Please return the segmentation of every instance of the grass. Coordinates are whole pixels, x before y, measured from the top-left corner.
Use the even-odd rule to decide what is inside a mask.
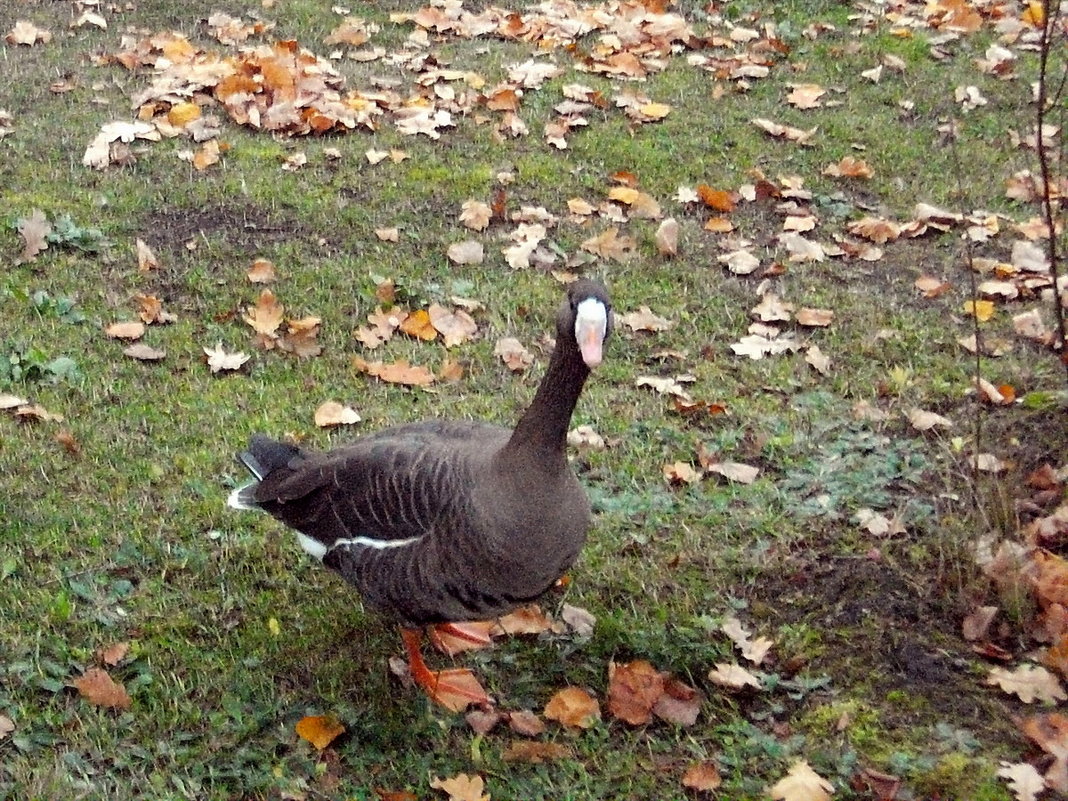
[[[568,71],[523,100],[529,137],[499,141],[488,126],[463,118],[437,142],[393,130],[293,141],[223,124],[224,162],[200,174],[176,156],[186,139],[134,145],[136,164],[97,173],[80,166],[81,152],[104,121],[129,118],[129,98],[148,78],[94,62],[92,54],[119,50],[123,29],[178,30],[213,48],[200,23],[214,4],[167,2],[115,13],[107,31],[67,27],[66,9],[38,1],[0,10],[0,29],[25,17],[56,32],[52,44],[0,50],[0,104],[14,116],[15,133],[0,140],[0,206],[6,210],[3,252],[19,253],[14,221],[37,208],[101,232],[99,253],[59,245],[0,274],[0,391],[20,394],[65,417],[61,423],[0,422],[0,709],[16,726],[0,743],[0,798],[371,798],[377,786],[431,798],[430,777],[480,772],[493,798],[687,798],[678,778],[692,761],[715,759],[724,780],[722,798],[757,799],[800,758],[836,784],[836,798],[871,798],[850,782],[864,766],[899,775],[916,797],[1008,799],[993,770],[1022,751],[1009,717],[1023,709],[982,686],[984,665],[957,636],[961,614],[986,590],[971,570],[968,545],[996,516],[969,503],[969,480],[949,436],[913,432],[900,412],[915,405],[953,416],[965,441],[974,415],[984,416],[991,448],[1015,458],[1013,480],[1058,453],[1057,438],[1032,434],[1056,423],[1057,412],[977,411],[965,396],[972,363],[955,342],[970,329],[959,308],[968,291],[953,235],[890,243],[882,260],[792,264],[773,286],[790,303],[834,309],[831,328],[802,335],[835,359],[831,375],[818,376],[798,354],[751,362],[728,348],[747,328],[758,279],[729,275],[716,260],[723,242],[701,228],[706,214],[672,200],[678,186],[737,187],[753,174],[803,176],[821,216],[820,241],[870,210],[907,220],[916,201],[1031,216],[1002,197],[1001,180],[1029,164],[1003,133],[1030,126],[1028,80],[998,81],[972,66],[993,38],[987,30],[955,42],[949,61],[928,58],[925,33],[852,35],[848,4],[793,2],[773,9],[792,51],[746,92],[687,65],[684,53],[637,88],[674,109],[662,123],[632,128],[616,110],[594,115],[560,153],[540,139],[563,84],[580,81],[612,95],[617,83],[573,70],[567,54],[553,56]],[[396,634],[304,556],[275,522],[225,509],[226,492],[244,477],[232,457],[252,432],[291,433],[321,448],[380,426],[442,415],[513,422],[532,395],[541,370],[513,377],[491,354],[500,335],[535,344],[547,331],[559,289],[542,271],[510,271],[499,254],[502,228],[485,233],[486,264],[453,268],[444,249],[471,234],[456,222],[463,200],[490,198],[501,170],[513,172],[508,208],[539,204],[564,217],[568,197],[603,200],[612,172],[630,170],[681,226],[681,258],[658,258],[649,220],[623,226],[640,244],[634,260],[586,267],[609,281],[619,311],[646,305],[677,323],[659,336],[619,330],[575,414],[613,444],[575,457],[598,520],[565,599],[598,616],[593,638],[518,640],[464,658],[508,708],[537,709],[568,683],[604,694],[608,661],[644,658],[701,688],[708,697],[696,726],[632,728],[608,719],[582,734],[551,727],[546,737],[572,746],[576,757],[536,766],[502,761],[509,734],[474,735],[462,718],[439,711],[388,675],[386,657],[400,652]],[[463,380],[422,393],[371,381],[351,368],[352,331],[376,305],[374,276],[390,277],[423,302],[460,294],[482,300],[481,338],[454,351],[468,370]],[[243,277],[255,257],[271,258],[283,278],[274,288],[291,316],[320,315],[324,355],[305,361],[254,350],[239,312],[259,294]],[[712,665],[735,658],[717,625],[729,613],[777,643],[764,692],[734,697],[705,679]],[[149,331],[144,341],[168,351],[159,364],[128,360],[102,326],[133,317],[136,292],[158,294],[179,322]],[[698,446],[763,468],[755,485],[667,486],[660,466],[694,459]],[[113,642],[131,642],[130,656],[112,672],[135,699],[127,713],[92,708],[69,685]],[[527,44],[447,39],[430,48],[495,83],[535,50]],[[314,48],[339,21],[323,3],[286,3],[260,13],[278,23],[272,34]],[[1026,392],[1058,388],[1054,359],[1021,342],[990,373]],[[687,372],[693,397],[727,404],[729,415],[684,417],[634,379]],[[770,263],[781,221],[771,207],[748,204],[730,216]],[[341,718],[347,734],[321,755],[293,733],[300,717],[328,712]],[[861,506],[905,515],[909,536],[875,542],[852,521]],[[329,398],[353,404],[365,420],[354,432],[316,430],[311,412]],[[211,376],[200,350],[216,343],[254,353],[244,374]],[[748,122],[760,116],[821,132],[812,149],[770,140]],[[805,113],[784,103],[788,82],[822,83],[841,104]],[[442,348],[396,338],[373,357],[440,366]],[[822,166],[851,153],[869,160],[876,176],[863,186],[822,176]],[[373,43],[398,49],[410,31],[379,5],[352,9],[382,26]],[[952,102],[952,86],[976,83],[991,105],[963,117]],[[888,53],[904,59],[908,71],[873,85],[858,75]],[[563,223],[552,235],[568,254],[604,226]],[[922,300],[911,286],[921,272],[947,278],[954,288],[938,300]],[[135,238],[151,243],[164,268],[142,276],[132,255]],[[339,61],[355,86],[397,69]],[[885,422],[855,421],[851,406],[863,399],[891,413]],[[364,150],[404,148],[408,161],[368,165]],[[961,117],[956,151],[935,145],[947,117]],[[280,163],[295,150],[308,153],[308,167],[286,173]],[[797,33],[818,20],[839,30],[811,40]],[[1002,235],[981,251],[1006,257],[1011,239]],[[77,88],[56,95],[47,86],[70,73]],[[399,243],[379,242],[375,228],[398,226]],[[1008,310],[1000,308],[991,329],[1009,334]],[[72,454],[54,436],[64,429],[78,446]],[[684,359],[661,362],[662,350],[686,351]],[[729,16],[756,27],[744,5]],[[1031,56],[1021,52],[1021,75],[1031,77]],[[705,9],[685,7],[699,28]]]

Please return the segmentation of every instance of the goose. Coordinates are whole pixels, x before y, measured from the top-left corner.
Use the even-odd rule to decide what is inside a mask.
[[[366,605],[399,623],[412,677],[431,700],[458,712],[471,703],[487,706],[493,702],[469,669],[430,671],[420,654],[423,629],[435,627],[465,639],[484,639],[461,625],[463,621],[491,620],[544,595],[576,561],[592,521],[589,501],[566,458],[566,437],[572,413],[591,370],[601,364],[604,344],[613,326],[611,302],[602,283],[581,278],[569,285],[556,317],[556,341],[546,371],[531,402],[514,429],[477,421],[427,421],[383,429],[326,452],[315,452],[257,434],[237,457],[254,479],[231,492],[230,507],[263,510],[296,531],[301,547],[356,588]]]

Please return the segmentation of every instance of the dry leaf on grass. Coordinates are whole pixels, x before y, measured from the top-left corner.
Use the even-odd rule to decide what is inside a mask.
[[[1035,767],[1029,763],[1011,763],[1002,761],[996,775],[1007,780],[1009,788],[1018,801],[1036,801],[1037,797],[1047,788],[1045,780]]]
[[[166,357],[166,350],[154,348],[144,343],[137,343],[127,347],[123,350],[123,354],[128,357],[141,361],[159,361]]]
[[[257,333],[269,337],[274,336],[284,319],[284,307],[277,299],[273,292],[265,287],[261,292],[256,304],[248,306],[242,318]]]
[[[567,624],[578,637],[587,637],[592,636],[596,622],[596,617],[586,609],[568,604],[563,604],[560,615],[562,620]]]
[[[706,472],[720,475],[731,481],[745,485],[752,484],[759,475],[760,469],[746,464],[727,461],[717,461],[701,464]]]
[[[567,687],[554,694],[544,708],[543,713],[545,718],[556,721],[567,727],[580,728],[586,729],[592,727],[601,717],[600,707],[596,699],[583,689],[575,687]]]
[[[830,357],[823,353],[818,346],[812,345],[806,350],[804,358],[806,362],[822,375],[827,376],[830,371],[831,361]]]
[[[98,654],[99,659],[106,665],[114,667],[121,663],[130,651],[130,642],[118,642],[100,650]]]
[[[145,327],[144,323],[137,321],[124,321],[110,324],[105,330],[105,334],[111,338],[127,340],[136,340],[142,337],[145,332]]]
[[[706,761],[693,764],[688,767],[681,780],[684,787],[700,792],[710,792],[720,787],[722,780],[717,767],[713,762]]]
[[[512,742],[500,755],[505,762],[520,762],[534,764],[561,759],[570,758],[574,756],[572,748],[561,743],[524,740],[518,740]]]
[[[533,364],[533,356],[517,339],[510,337],[505,337],[498,340],[494,348],[493,354],[499,357],[506,366],[514,372],[523,372]]]
[[[802,308],[797,311],[795,318],[796,322],[800,325],[810,327],[826,327],[830,325],[834,318],[834,311],[826,309]]]
[[[266,284],[275,281],[277,277],[274,264],[270,260],[263,258],[257,258],[253,262],[246,274],[247,279],[252,283],[257,283]]]
[[[479,734],[486,734],[493,730],[503,718],[503,714],[495,710],[475,709],[465,713],[465,720],[473,731]]]
[[[122,685],[115,682],[107,672],[100,668],[94,667],[86,670],[84,674],[73,682],[79,693],[88,703],[96,706],[126,710],[130,708],[132,700]]]
[[[623,664],[609,661],[608,674],[608,692],[607,707],[609,714],[633,726],[649,724],[653,719],[652,709],[657,700],[663,693],[666,674],[657,670],[646,660],[637,660]]]
[[[719,686],[734,690],[740,690],[746,687],[761,688],[761,684],[757,677],[744,668],[736,664],[717,663],[714,669],[708,673],[708,679],[713,683]]]
[[[669,217],[662,221],[657,230],[654,239],[659,255],[667,257],[674,257],[678,252],[679,223],[674,219]]]
[[[1013,670],[999,667],[992,668],[985,683],[998,686],[1005,692],[1016,695],[1025,703],[1032,703],[1037,700],[1047,703],[1053,703],[1057,701],[1068,700],[1068,697],[1055,676],[1043,667],[1023,663]]]
[[[800,761],[793,764],[786,776],[769,789],[769,794],[774,801],[828,801],[835,789],[830,782],[819,776],[805,761]]]
[[[477,264],[483,263],[484,259],[484,248],[481,242],[474,240],[466,240],[450,245],[447,250],[447,256],[451,262],[458,265]]]
[[[687,485],[696,483],[701,479],[702,473],[687,462],[676,461],[672,463],[665,463],[662,467],[662,472],[665,479],[669,484],[677,486],[685,484]]]
[[[906,529],[899,517],[889,518],[869,508],[860,508],[855,515],[859,525],[873,535],[879,537],[889,536],[906,533]]]
[[[923,431],[927,431],[937,427],[944,427],[948,428],[953,426],[953,422],[947,418],[933,412],[927,411],[917,408],[912,408],[905,413],[912,426],[918,430]]]
[[[475,775],[470,776],[462,773],[447,779],[435,778],[429,783],[432,788],[441,790],[448,794],[449,801],[490,801],[490,796],[484,793],[484,781],[481,776]]]
[[[159,269],[160,265],[159,261],[151,247],[141,239],[139,237],[135,242],[135,254],[137,261],[139,272],[144,273]]]
[[[544,733],[547,727],[542,719],[537,714],[530,710],[522,710],[508,714],[508,724],[511,730],[518,734],[529,737],[536,737]]]
[[[425,341],[433,341],[439,334],[431,322],[429,311],[418,309],[408,314],[400,323],[399,329],[410,336]]]
[[[229,353],[224,350],[220,342],[213,348],[202,348],[207,358],[207,363],[213,373],[238,370],[249,360],[250,356],[242,352],[235,352]]]
[[[731,252],[717,257],[718,261],[726,265],[730,272],[739,275],[747,275],[753,273],[760,267],[760,260],[750,252],[744,249]]]
[[[467,200],[462,205],[462,209],[459,219],[464,226],[472,230],[480,231],[485,230],[488,226],[493,214],[491,207],[484,202],[472,200]]]
[[[490,634],[494,636],[539,634],[551,630],[553,626],[552,620],[545,614],[537,604],[527,604],[506,615],[496,618],[491,625]]]
[[[6,715],[0,714],[0,740],[2,740],[11,734],[15,729],[15,723],[8,717]]]
[[[434,374],[424,367],[412,365],[403,359],[389,365],[382,362],[369,362],[357,356],[352,359],[353,368],[378,378],[389,383],[397,383],[412,386],[427,386],[433,383],[435,379]]]
[[[1068,793],[1068,716],[1055,712],[1031,717],[1018,723],[1020,730],[1040,748],[1053,758],[1052,763],[1043,777],[1048,787],[1062,794]]]
[[[648,306],[641,305],[639,310],[618,315],[617,319],[619,323],[635,331],[643,331],[658,332],[668,330],[674,325],[672,321],[654,314]]]
[[[323,750],[340,735],[345,732],[345,728],[334,715],[324,715],[322,716],[306,716],[297,723],[295,729],[298,736],[312,744],[318,750]]]
[[[450,348],[468,341],[477,333],[477,325],[474,319],[465,311],[461,309],[453,311],[435,303],[429,306],[428,313],[430,323],[435,330],[442,335],[445,347]]]
[[[23,239],[23,250],[15,262],[20,264],[32,261],[42,252],[48,248],[47,236],[52,232],[52,228],[43,210],[34,208],[29,217],[18,219],[16,225],[17,231]]]
[[[11,45],[33,46],[39,42],[44,43],[51,42],[52,34],[49,30],[41,28],[26,20],[17,20],[13,27],[5,36],[5,41]]]
[[[326,401],[317,408],[314,413],[314,422],[316,426],[323,428],[344,425],[350,425],[360,422],[361,418],[357,412],[350,407],[343,406],[340,402],[332,401]]]
[[[986,639],[991,624],[1000,609],[996,606],[980,606],[965,617],[962,622],[962,635],[968,642],[973,642]]]
[[[729,617],[721,624],[721,629],[733,642],[746,660],[758,666],[763,662],[774,643],[771,639],[764,637],[753,639],[751,633],[747,631],[737,618]]]

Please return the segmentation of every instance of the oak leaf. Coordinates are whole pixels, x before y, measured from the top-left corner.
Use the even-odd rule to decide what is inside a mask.
[[[740,620],[734,617],[729,617],[721,625],[721,629],[732,641],[745,659],[758,666],[762,663],[774,643],[770,638],[760,637],[755,640],[752,639],[752,635],[745,629]]]
[[[759,679],[747,670],[736,664],[717,663],[715,667],[708,675],[708,680],[719,686],[734,690],[741,690],[746,687],[762,688]]]
[[[769,789],[769,794],[774,801],[829,801],[831,795],[834,791],[833,785],[829,781],[819,776],[805,761],[799,761],[790,767],[786,776]]]
[[[583,689],[576,687],[566,687],[553,695],[543,710],[543,715],[548,719],[556,721],[568,727],[588,729],[601,717],[600,707],[596,699]]]
[[[1029,763],[1011,763],[1002,761],[996,775],[1007,780],[1010,789],[1018,801],[1036,801],[1037,797],[1047,788],[1045,780],[1035,767]]]
[[[639,307],[638,311],[617,315],[619,323],[635,331],[645,331],[656,332],[668,330],[675,324],[671,321],[655,314],[645,305]]]
[[[580,247],[584,250],[604,258],[620,262],[625,261],[633,255],[637,246],[636,240],[632,237],[625,235],[619,235],[619,228],[611,227],[599,234],[584,241]]]
[[[84,674],[73,682],[79,693],[88,703],[105,708],[114,708],[126,710],[130,708],[132,700],[122,685],[115,682],[105,670],[95,667],[87,669]]]
[[[1047,703],[1053,703],[1062,700],[1068,700],[1068,695],[1064,691],[1056,677],[1043,667],[1027,664],[1020,665],[1014,670],[998,667],[992,668],[985,683],[998,686],[1005,692],[1016,695],[1025,703],[1031,703],[1037,700]]]
[[[333,715],[324,715],[320,716],[307,716],[301,719],[296,725],[295,730],[298,736],[312,744],[316,749],[321,751],[345,731],[344,725]]]
[[[42,252],[48,248],[48,242],[47,238],[52,231],[52,227],[43,211],[35,208],[28,217],[18,219],[16,224],[17,230],[23,241],[23,250],[16,262],[20,264],[32,261]]]

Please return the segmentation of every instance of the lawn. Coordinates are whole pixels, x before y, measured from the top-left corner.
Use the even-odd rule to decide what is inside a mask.
[[[23,0],[0,11],[0,158],[0,799],[425,799],[450,797],[437,779],[479,776],[491,799],[826,799],[987,799],[1026,798],[996,775],[1002,762],[1048,768],[1047,748],[1017,725],[1056,706],[1057,661],[1033,704],[988,683],[992,668],[1015,669],[1051,641],[1050,599],[993,556],[1000,541],[1034,544],[1020,530],[1064,502],[1065,369],[1042,339],[1052,324],[1036,220],[1025,171],[1039,171],[1033,147],[1034,9],[1019,4],[808,2],[729,4],[479,7],[314,2],[81,4]],[[540,605],[557,622],[574,607],[596,619],[591,632],[564,625],[497,640],[495,648],[429,659],[473,668],[504,715],[494,728],[434,706],[389,669],[401,639],[271,518],[226,508],[227,494],[248,477],[233,457],[256,431],[323,449],[385,426],[441,416],[513,424],[532,397],[547,360],[560,283],[579,273],[604,280],[613,298],[617,326],[571,420],[603,440],[570,448],[596,514],[589,542],[566,585]],[[641,660],[700,691],[697,721],[628,723],[612,707],[608,668]],[[378,310],[427,310],[434,304],[475,324],[450,347],[426,324],[368,337]],[[567,686],[598,700],[601,716],[582,727],[552,719],[545,704]],[[291,90],[303,47],[303,87],[325,100],[310,115],[270,100]],[[333,715],[345,731],[320,749],[296,732],[300,720]],[[977,358],[960,343],[980,329],[986,341],[980,369],[1005,403],[973,389]],[[359,423],[319,427],[314,413],[329,400],[356,411]],[[1052,536],[1013,564],[1057,565],[1064,542]],[[995,622],[967,641],[961,626],[981,605],[998,607]],[[104,673],[121,688],[117,704],[87,692],[84,677]],[[514,370],[498,352],[502,337],[519,339],[531,364]],[[546,730],[530,737],[508,726],[508,713],[535,712]],[[398,361],[423,368],[416,383],[391,381]],[[716,665],[734,665],[754,681],[731,687]],[[269,285],[248,279],[256,259],[274,267]],[[481,244],[482,259],[449,257],[460,242]],[[124,136],[85,152],[108,122]],[[253,325],[273,302],[283,306],[273,327]],[[745,645],[770,640],[766,656]]]

